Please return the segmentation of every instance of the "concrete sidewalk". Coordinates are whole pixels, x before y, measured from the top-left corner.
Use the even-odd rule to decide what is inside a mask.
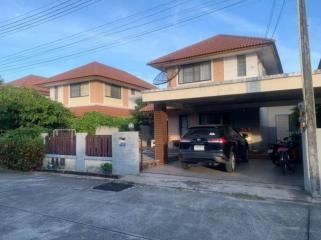
[[[310,239],[315,240],[321,237],[321,208],[315,205],[272,201],[249,200],[235,196],[229,196],[209,191],[197,191],[184,188],[172,188],[138,184],[133,187],[120,192],[112,192],[97,190],[93,190],[93,186],[106,182],[106,179],[64,176],[45,173],[24,174],[13,172],[1,172],[0,177],[0,239],[114,239],[180,239],[184,240],[195,239],[238,239],[242,240],[277,239],[288,239],[297,240]]]
[[[312,199],[303,189],[303,187],[299,186],[265,183],[240,181],[238,180],[227,180],[211,179],[199,177],[183,176],[177,176],[170,174],[148,173],[143,173],[137,176],[133,175],[123,176],[122,180],[146,185],[179,189],[195,190],[200,191],[222,193],[234,196],[240,195],[247,196],[252,199],[270,200],[287,201],[291,201],[304,203],[321,202],[318,200]]]

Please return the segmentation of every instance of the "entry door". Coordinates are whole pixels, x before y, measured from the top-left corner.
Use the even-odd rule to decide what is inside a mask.
[[[276,133],[277,139],[281,139],[281,140],[286,137],[289,137],[289,115],[283,114],[281,115],[276,115]]]

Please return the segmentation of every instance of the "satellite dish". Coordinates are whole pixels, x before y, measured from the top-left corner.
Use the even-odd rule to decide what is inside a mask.
[[[174,68],[176,69],[172,69],[168,71],[162,71],[154,78],[153,83],[155,85],[161,85],[166,83],[173,79],[179,74],[180,68],[178,67]]]

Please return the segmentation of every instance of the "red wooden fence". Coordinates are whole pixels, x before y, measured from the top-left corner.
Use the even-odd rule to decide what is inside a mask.
[[[86,138],[86,154],[87,156],[106,157],[111,157],[112,155],[112,136],[110,135],[87,135]]]
[[[57,135],[50,135],[46,137],[46,152],[49,154],[68,155],[76,155],[76,137],[74,134],[70,133],[60,133]]]

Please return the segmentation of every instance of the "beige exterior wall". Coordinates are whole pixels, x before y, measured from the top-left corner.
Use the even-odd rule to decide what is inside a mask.
[[[136,105],[136,100],[141,98],[142,96],[142,95],[141,91],[135,91],[135,92],[134,96],[132,93],[131,95],[131,91],[129,88],[129,106],[127,106],[131,109],[134,109]]]
[[[176,112],[177,113],[169,112],[168,115],[168,138],[169,148],[174,148],[173,141],[178,140],[180,140],[179,125],[179,117],[182,113],[182,115],[187,115],[188,117],[188,127],[192,127],[198,125],[198,113],[183,113],[185,112],[180,113]]]
[[[244,77],[238,77],[237,64],[237,56],[233,56],[224,58],[224,81],[227,81],[232,80],[245,78],[252,77],[262,76],[260,71],[259,70],[259,60],[257,55],[255,54],[247,54],[246,57],[246,71],[247,75]]]
[[[63,86],[58,86],[57,89],[58,93],[58,97],[57,101],[61,103],[63,103],[64,99],[63,92]],[[49,89],[50,91],[49,96],[51,100],[56,100],[55,97],[55,92],[56,90],[55,89],[57,88],[53,87]]]
[[[178,84],[178,74],[170,80],[167,85],[169,88],[176,87]],[[173,76],[173,73],[174,75],[176,70],[177,72],[177,68],[168,68],[167,71],[168,76]]]
[[[124,90],[125,89],[121,88],[121,97],[120,99],[108,97],[105,96],[105,83],[104,86],[104,95],[103,104],[107,106],[120,107],[124,107],[123,102]]]
[[[252,77],[263,76],[265,75],[265,71],[264,67],[258,57],[256,53],[247,53],[246,56],[246,69],[247,75],[243,77],[238,77],[237,70],[237,55],[216,59],[211,60],[211,80],[209,81],[219,82]],[[178,86],[194,85],[199,83],[179,84],[178,79],[178,75],[170,80],[167,85],[168,88],[174,88]],[[169,76],[175,72],[176,68],[171,67],[166,70]]]
[[[217,83],[219,83],[224,81],[224,60],[223,58],[221,59],[216,59],[212,61],[212,80]]]
[[[75,97],[73,98],[69,97],[69,102],[68,107],[74,107],[83,106],[87,106],[91,104],[90,99],[90,94],[89,96],[83,97]]]
[[[102,104],[103,102],[103,98],[104,94],[103,90],[103,83],[99,81],[91,81],[90,84],[90,103],[93,104]]]
[[[69,88],[70,88],[69,85],[63,85],[63,105],[67,107],[69,106],[69,95],[70,97]]]
[[[180,139],[179,128],[179,115],[175,113],[170,113],[172,114],[168,114],[168,146],[169,148],[173,148],[173,142],[174,140],[178,140]]]
[[[251,80],[247,79],[231,81],[226,81],[220,84],[199,84],[196,86],[188,86],[162,90],[155,90],[147,91],[143,93],[143,102],[155,102],[172,100],[189,99],[198,99],[202,97],[208,97],[223,96],[241,94],[253,93],[268,92],[301,89],[302,87],[302,83],[300,75],[275,75],[262,78],[255,80]],[[314,87],[321,87],[321,73],[313,74]]]
[[[78,97],[70,98],[70,85],[64,85],[58,86],[58,102],[62,103],[67,107],[75,107],[95,105],[101,105],[106,106],[123,108],[134,109],[136,104],[135,103],[138,98],[141,98],[141,91],[136,89],[134,95],[131,94],[131,88],[121,87],[121,99],[111,98],[105,96],[105,83],[101,81],[97,80],[90,80],[89,83],[89,95],[84,97]],[[55,86],[50,87],[50,99],[55,100]]]

